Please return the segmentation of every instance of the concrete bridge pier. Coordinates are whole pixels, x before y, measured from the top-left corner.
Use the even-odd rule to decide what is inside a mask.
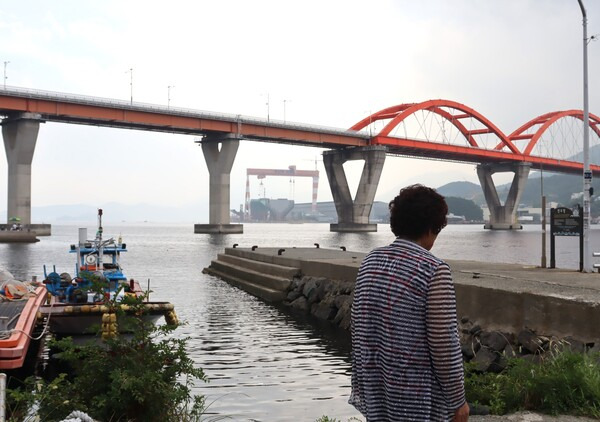
[[[31,225],[31,186],[32,162],[41,120],[41,115],[32,113],[21,113],[2,120],[2,134],[7,158],[8,170],[7,220],[13,217],[20,217],[20,222],[24,227],[34,229],[38,235],[50,235],[50,225]]]
[[[349,148],[338,150],[324,151],[323,156],[324,164],[338,216],[338,224],[330,224],[330,231],[337,232],[377,232],[377,224],[369,224],[369,217],[385,160],[386,154],[386,148],[382,146],[371,146],[360,148]],[[366,162],[364,166],[354,202],[351,195],[343,166],[346,161],[362,159]]]
[[[508,230],[523,229],[517,218],[517,208],[526,183],[531,166],[529,163],[486,163],[477,165],[477,172],[490,213],[490,217],[489,222],[485,224],[484,229],[501,230]],[[514,177],[510,189],[504,204],[502,204],[500,200],[491,175],[497,172],[514,172]]]
[[[209,173],[209,224],[194,224],[194,233],[243,233],[243,224],[230,224],[230,173],[239,145],[239,138],[234,134],[227,134],[225,135],[209,135],[205,136],[201,143],[202,148]]]

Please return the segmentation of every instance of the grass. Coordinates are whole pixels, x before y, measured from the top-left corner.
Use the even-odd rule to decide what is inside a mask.
[[[493,414],[504,414],[524,410],[530,410],[553,415],[564,414],[600,418],[600,354],[579,354],[567,351],[547,354],[539,364],[520,358],[509,359],[508,367],[500,374],[486,373],[477,373],[473,364],[465,364],[465,385],[468,402],[488,406]]]

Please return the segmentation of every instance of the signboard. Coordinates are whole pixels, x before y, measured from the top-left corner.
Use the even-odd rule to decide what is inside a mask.
[[[551,234],[554,236],[580,236],[582,233],[582,221],[580,209],[576,208],[573,210],[564,207],[560,207],[555,209],[551,209]]]
[[[580,272],[583,268],[583,214],[581,206],[579,205],[572,210],[565,207],[552,208],[550,211],[550,238],[551,242],[550,246],[551,252],[551,259],[550,268],[555,268],[555,236],[579,236],[580,260]]]

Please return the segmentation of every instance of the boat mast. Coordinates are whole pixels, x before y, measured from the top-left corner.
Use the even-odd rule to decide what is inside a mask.
[[[98,209],[98,230],[96,236],[97,246],[98,250],[97,269],[100,270],[103,268],[102,258],[103,256],[103,251],[102,234],[103,230],[102,225],[102,213],[103,215],[102,209]]]

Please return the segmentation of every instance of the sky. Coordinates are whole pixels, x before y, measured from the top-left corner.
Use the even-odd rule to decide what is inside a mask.
[[[346,129],[373,112],[393,105],[441,98],[456,101],[477,110],[507,134],[534,117],[554,110],[583,109],[582,18],[577,0],[478,0],[271,1],[261,0],[179,1],[35,1],[3,3],[0,9],[0,58],[5,64],[5,85],[139,102],[281,120]],[[125,204],[157,204],[177,207],[198,205],[200,222],[208,216],[208,169],[194,136],[50,123],[41,124],[32,169],[32,206],[117,202]],[[321,170],[318,201],[332,200],[322,161],[322,149],[242,141],[231,174],[231,208],[238,208],[244,201],[247,168],[299,168]],[[389,201],[403,186],[417,182],[437,187],[454,180],[478,181],[474,165],[440,162],[388,156],[375,200]],[[261,183],[251,178],[251,197],[291,198],[298,202],[311,202],[312,179],[270,178]],[[600,115],[600,41],[588,43],[590,112]],[[588,35],[600,34],[600,1],[584,0],[588,15]],[[349,161],[346,168],[351,189],[355,190],[363,163]],[[0,210],[6,210],[7,186],[0,177]],[[0,160],[0,174],[7,174],[6,158]],[[499,182],[508,182],[511,176],[499,176]]]

